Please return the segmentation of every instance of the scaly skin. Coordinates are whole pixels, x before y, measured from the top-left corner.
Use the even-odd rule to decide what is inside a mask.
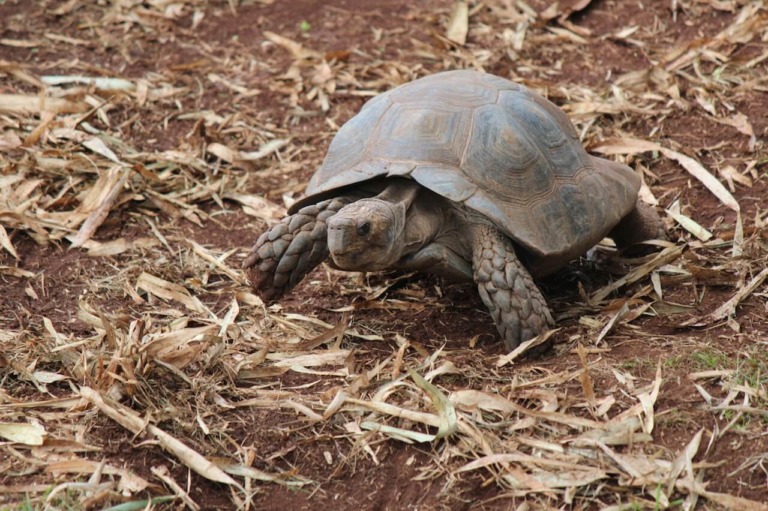
[[[512,242],[495,228],[488,226],[477,227],[477,232],[473,246],[473,261],[474,275],[482,301],[488,308],[507,349],[512,350],[521,343],[538,335],[554,325],[551,315],[545,300],[529,273],[516,256]]]
[[[328,257],[326,221],[343,207],[351,202],[347,197],[337,197],[305,207],[294,214],[287,217],[260,236],[249,254],[243,262],[243,268],[248,269],[251,284],[255,291],[267,302],[275,301],[285,294],[305,276]]]
[[[631,248],[633,252],[642,252],[643,248],[633,247],[633,245],[640,242],[655,239],[668,240],[662,221],[654,208],[644,203],[638,199],[635,208],[626,215],[612,231],[608,234],[614,241],[621,252]]]

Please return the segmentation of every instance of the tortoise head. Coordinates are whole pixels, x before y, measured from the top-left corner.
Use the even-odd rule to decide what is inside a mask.
[[[359,200],[342,208],[327,221],[328,248],[334,263],[339,269],[353,271],[374,271],[389,268],[401,258],[405,245],[404,231],[406,218],[406,207],[401,203],[388,201],[376,197]]]

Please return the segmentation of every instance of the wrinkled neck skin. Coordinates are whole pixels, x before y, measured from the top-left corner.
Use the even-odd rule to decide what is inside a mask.
[[[328,220],[328,246],[332,261],[337,268],[350,271],[375,271],[398,266],[397,262],[427,245],[436,237],[442,228],[443,216],[437,201],[423,196],[431,193],[413,181],[406,179],[394,179],[378,196],[359,200],[346,206]]]

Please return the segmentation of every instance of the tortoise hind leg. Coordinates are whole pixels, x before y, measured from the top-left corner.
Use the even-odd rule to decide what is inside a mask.
[[[507,349],[512,350],[521,343],[547,330],[554,322],[544,298],[529,273],[517,257],[512,242],[494,227],[482,226],[478,228],[473,247],[473,262],[474,276],[482,300],[488,308]]]
[[[661,220],[653,207],[646,204],[638,199],[635,208],[626,215],[612,230],[608,236],[614,240],[619,251],[623,252],[635,244],[643,241],[655,239],[667,240],[667,236]]]
[[[260,236],[249,254],[243,262],[243,268],[248,270],[252,288],[266,301],[273,301],[278,299],[292,288],[305,276],[328,257],[326,221],[343,207],[351,202],[350,198],[340,197],[320,202],[303,208],[294,214],[285,218]]]

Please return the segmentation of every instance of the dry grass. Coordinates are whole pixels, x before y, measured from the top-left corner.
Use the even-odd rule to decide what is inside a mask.
[[[398,39],[398,54],[352,47],[345,51],[315,49],[310,37],[301,41],[265,30],[262,39],[248,43],[269,45],[272,60],[255,60],[246,50],[223,54],[199,39],[205,61],[127,76],[80,59],[28,63],[0,60],[0,285],[37,304],[52,299],[46,273],[25,266],[25,251],[52,245],[82,254],[76,296],[46,313],[26,308],[15,293],[0,311],[0,504],[24,509],[101,508],[127,500],[142,505],[149,496],[171,495],[190,510],[207,505],[196,501],[179,466],[219,484],[234,508],[258,509],[269,484],[305,490],[309,499],[326,483],[303,474],[301,468],[267,462],[238,432],[252,414],[278,412],[293,414],[293,420],[274,426],[302,439],[308,451],[316,439],[332,438],[350,447],[346,454],[322,452],[334,471],[381,464],[381,446],[388,442],[431,445],[432,462],[419,477],[439,480],[446,496],[470,479],[495,489],[492,500],[525,497],[533,508],[688,509],[710,505],[736,510],[768,509],[762,502],[708,489],[709,472],[715,465],[706,455],[749,418],[758,423],[768,415],[763,372],[768,368],[759,351],[750,352],[747,367],[709,367],[687,374],[701,399],[695,405],[728,422],[719,432],[701,429],[679,450],[656,444],[659,396],[664,396],[666,370],[663,360],[650,360],[652,377],[644,379],[602,357],[612,345],[632,339],[647,342],[666,336],[637,325],[682,312],[689,333],[727,325],[732,332],[744,332],[738,308],[747,301],[764,308],[767,252],[762,198],[751,201],[748,214],[743,199],[760,189],[766,162],[761,139],[749,119],[754,117],[734,105],[759,100],[765,105],[768,12],[760,1],[672,2],[689,20],[708,15],[715,8],[735,13],[714,36],[648,49],[654,30],[646,26],[617,26],[609,36],[599,36],[644,50],[654,64],[605,82],[561,81],[543,53],[532,49],[557,46],[564,54],[601,39],[570,19],[589,1],[558,12],[555,4],[539,13],[521,1],[447,4],[438,9],[440,27],[427,42],[404,35],[399,28],[373,29],[375,43]],[[268,307],[249,288],[239,267],[250,240],[195,241],[181,225],[227,230],[231,217],[255,231],[280,219],[307,177],[297,170],[311,167],[323,152],[291,127],[318,118],[312,126],[327,141],[341,121],[336,104],[379,92],[437,69],[494,67],[503,58],[516,63],[510,75],[562,104],[583,135],[585,146],[596,152],[623,158],[645,177],[644,199],[665,209],[675,242],[662,244],[660,252],[634,261],[618,260],[608,246],[596,250],[608,266],[633,269],[572,302],[556,302],[560,321],[579,318],[577,326],[558,333],[558,352],[577,356],[555,367],[467,348],[447,349],[442,338],[427,345],[378,320],[357,322],[355,312],[370,308],[393,313],[442,307],[440,300],[416,284],[390,291],[393,281],[331,275],[353,305],[337,309],[332,323],[277,306]],[[96,45],[98,34],[120,52],[116,29],[156,36],[175,31],[193,39],[213,7],[204,1],[112,2],[89,10],[87,18],[98,28],[81,36],[32,32],[23,38],[0,40],[0,48],[51,48],[63,55],[72,47]],[[725,161],[707,164],[701,156],[717,148],[691,148],[652,129],[678,114],[736,128],[747,147]],[[193,123],[178,147],[143,146],[139,133],[150,124],[171,123],[174,118]],[[726,290],[724,301],[711,311],[674,303],[675,293],[687,288],[705,294],[709,285]],[[724,208],[719,220],[703,219],[683,188],[692,187]],[[107,439],[100,433],[121,437],[120,444],[133,452],[126,462],[102,453]],[[125,218],[131,228],[107,239],[99,235],[110,217]],[[261,93],[272,97],[278,106],[265,114],[250,106]],[[79,2],[65,2],[57,7],[58,15],[78,19]],[[663,167],[685,178],[666,184],[653,167]],[[147,445],[163,456],[155,455],[150,468],[139,463]],[[739,470],[760,465],[766,454],[753,453]],[[759,49],[746,62],[730,63],[745,48]],[[211,89],[226,94],[226,103],[209,102]],[[269,73],[269,82],[247,80],[254,71]]]

